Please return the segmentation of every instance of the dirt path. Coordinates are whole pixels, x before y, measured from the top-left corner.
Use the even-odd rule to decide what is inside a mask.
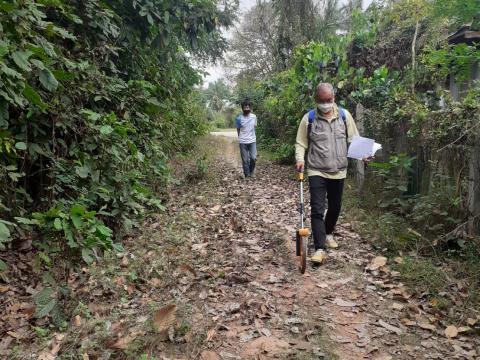
[[[212,325],[216,324],[217,340],[212,348],[223,358],[273,357],[286,358],[397,359],[476,358],[479,341],[461,335],[452,340],[444,336],[444,325],[423,305],[413,299],[382,258],[376,257],[369,245],[351,230],[351,225],[341,221],[336,233],[342,248],[331,253],[328,262],[320,268],[310,267],[303,277],[297,270],[293,238],[297,217],[296,206],[297,184],[292,179],[291,169],[260,161],[255,180],[247,181],[241,179],[237,147],[234,140],[227,140],[215,164],[223,175],[218,192],[220,201],[213,217],[225,219],[225,227],[216,233],[219,244],[209,249],[216,251],[218,265],[228,274],[226,284],[216,289],[217,293],[208,298],[212,316]],[[236,168],[225,169],[225,163],[228,167],[236,163]]]
[[[341,218],[336,234],[341,249],[330,253],[325,265],[314,269],[310,264],[305,275],[299,273],[292,240],[297,220],[297,186],[290,167],[279,166],[263,159],[261,152],[255,179],[243,180],[235,137],[219,136],[207,138],[205,146],[214,150],[208,178],[175,188],[167,212],[153,217],[138,235],[126,240],[124,253],[110,256],[94,266],[72,274],[69,280],[72,296],[81,303],[74,309],[67,309],[65,316],[70,326],[62,333],[46,325],[45,319],[33,319],[29,294],[42,288],[40,281],[6,292],[3,333],[0,343],[0,353],[12,359],[91,359],[201,359],[205,360],[262,359],[478,359],[480,342],[472,329],[458,326],[459,333],[448,339],[443,332],[448,325],[429,303],[412,297],[390,268],[395,260],[377,257],[369,245],[353,231],[354,227]],[[27,270],[33,263],[31,257],[22,255],[16,262]]]

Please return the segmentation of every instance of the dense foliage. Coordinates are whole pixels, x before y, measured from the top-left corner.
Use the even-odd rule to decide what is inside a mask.
[[[334,0],[276,0],[274,1],[259,1],[243,16],[241,24],[233,34],[227,63],[230,75],[238,80],[248,77],[257,80],[284,70],[289,67],[290,61],[296,47],[309,41],[323,41],[335,35],[338,30],[343,30],[349,27],[352,21],[352,15],[361,9],[362,0],[350,0],[346,1]]]
[[[41,259],[47,264],[51,264],[51,254],[68,251],[70,261],[81,257],[90,263],[100,249],[112,249],[115,237],[131,229],[137,217],[149,209],[163,209],[159,196],[169,180],[168,160],[173,154],[189,149],[194,138],[204,131],[205,110],[195,87],[202,79],[191,62],[213,61],[220,57],[227,45],[220,31],[231,24],[236,1],[101,0],[1,0],[0,5],[0,173],[2,184],[0,188],[0,248],[4,250],[10,240],[38,230],[41,235],[35,242]]]
[[[290,66],[285,70],[265,77],[260,81],[253,81],[249,74],[237,83],[237,94],[253,99],[260,122],[261,141],[273,148],[278,159],[286,163],[293,163],[294,145],[297,128],[303,114],[314,105],[312,95],[318,81],[329,81],[337,87],[337,101],[360,117],[364,135],[374,138],[383,145],[384,151],[379,163],[373,166],[367,175],[374,175],[368,191],[373,193],[373,202],[400,219],[418,227],[422,235],[434,238],[441,235],[443,240],[459,235],[459,225],[470,218],[468,204],[470,193],[467,173],[476,136],[474,130],[479,122],[480,107],[478,82],[471,81],[473,67],[478,64],[480,51],[474,44],[447,44],[447,36],[461,24],[472,22],[470,29],[475,29],[477,16],[480,12],[479,2],[417,0],[413,1],[375,2],[364,12],[353,10],[347,33],[330,37],[321,42],[314,41],[298,46],[289,60]],[[460,94],[450,94],[448,78],[453,78],[461,90]]]

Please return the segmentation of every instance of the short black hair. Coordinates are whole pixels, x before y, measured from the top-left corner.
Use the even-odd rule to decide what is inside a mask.
[[[246,106],[250,106],[251,108],[252,104],[249,100],[245,100],[241,102],[241,106],[242,108]]]

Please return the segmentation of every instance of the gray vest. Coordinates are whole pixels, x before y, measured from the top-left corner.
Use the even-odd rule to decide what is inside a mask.
[[[308,139],[309,144],[307,156],[307,165],[309,169],[329,173],[337,172],[346,169],[348,165],[347,154],[346,123],[339,117],[330,122],[321,118],[317,114],[311,126],[311,130]]]

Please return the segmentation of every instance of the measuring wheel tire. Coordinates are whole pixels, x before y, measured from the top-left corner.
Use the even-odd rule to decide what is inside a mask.
[[[308,245],[307,247],[308,241],[308,237],[304,236],[300,236],[300,264],[299,269],[302,274],[304,274],[306,270],[307,265]]]

